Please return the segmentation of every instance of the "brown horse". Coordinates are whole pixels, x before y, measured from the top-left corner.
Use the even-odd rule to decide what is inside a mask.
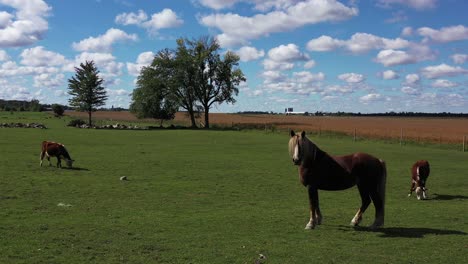
[[[299,166],[299,174],[301,183],[307,187],[309,199],[310,211],[310,220],[304,229],[313,229],[317,224],[321,224],[322,216],[319,206],[318,190],[328,190],[332,191],[348,189],[355,185],[357,185],[362,201],[361,206],[354,217],[351,221],[351,226],[357,226],[361,222],[363,214],[372,201],[375,207],[375,218],[374,222],[370,227],[373,229],[383,226],[384,222],[385,189],[386,179],[386,166],[384,161],[365,153],[355,153],[344,156],[331,156],[317,147],[314,143],[307,138],[304,131],[298,134],[291,130],[289,144],[289,152],[294,164]]]

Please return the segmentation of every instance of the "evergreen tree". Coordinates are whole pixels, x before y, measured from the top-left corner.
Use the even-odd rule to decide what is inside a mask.
[[[86,61],[85,64],[81,63],[79,67],[75,67],[76,74],[72,78],[68,80],[68,94],[73,97],[69,100],[70,105],[80,111],[87,111],[89,119],[88,124],[92,126],[92,112],[96,111],[98,107],[104,105],[107,98],[106,90],[102,85],[104,80],[98,76],[99,72],[93,61]]]

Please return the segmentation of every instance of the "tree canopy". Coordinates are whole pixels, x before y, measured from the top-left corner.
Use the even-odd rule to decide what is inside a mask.
[[[220,47],[216,39],[209,37],[201,37],[191,40],[182,38],[176,39],[177,46],[176,50],[164,49],[158,52],[154,58],[151,66],[143,68],[138,78],[138,86],[133,95],[137,96],[144,84],[152,87],[152,98],[160,98],[152,102],[159,105],[163,102],[170,102],[187,111],[190,117],[192,127],[196,127],[195,116],[201,109],[204,113],[205,120],[204,124],[205,128],[209,128],[209,111],[214,104],[229,103],[237,102],[234,97],[238,95],[238,86],[241,82],[246,80],[242,71],[238,68],[239,56],[229,50],[223,57],[219,53]],[[135,109],[144,107],[135,104],[143,104],[145,100],[135,100],[132,104]]]

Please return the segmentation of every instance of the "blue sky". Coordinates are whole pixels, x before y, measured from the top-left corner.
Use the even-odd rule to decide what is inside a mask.
[[[212,112],[265,111],[283,112],[286,107],[294,107],[295,111],[385,112],[390,111],[447,112],[468,112],[468,0],[311,0],[307,1],[289,0],[177,0],[79,0],[0,0],[0,99],[39,100],[43,103],[68,103],[68,79],[75,74],[74,68],[86,60],[94,60],[103,79],[109,96],[107,106],[128,107],[140,68],[149,64],[157,51],[166,48],[174,48],[176,39],[181,37],[196,38],[207,35],[216,36],[222,47],[221,53],[231,49],[241,56],[240,66],[248,80],[239,86],[240,92],[234,105],[221,104],[214,107]]]

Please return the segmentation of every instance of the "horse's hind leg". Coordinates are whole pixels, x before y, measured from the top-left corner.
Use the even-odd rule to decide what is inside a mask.
[[[369,227],[372,229],[374,229],[380,227],[384,225],[384,201],[379,193],[375,191],[372,191],[371,193],[371,197],[375,207],[375,219],[374,223]]]
[[[371,201],[371,198],[369,192],[362,186],[358,185],[358,189],[361,197],[361,206],[354,217],[351,221],[350,225],[353,226],[358,226],[362,219],[362,216],[368,207]]]

